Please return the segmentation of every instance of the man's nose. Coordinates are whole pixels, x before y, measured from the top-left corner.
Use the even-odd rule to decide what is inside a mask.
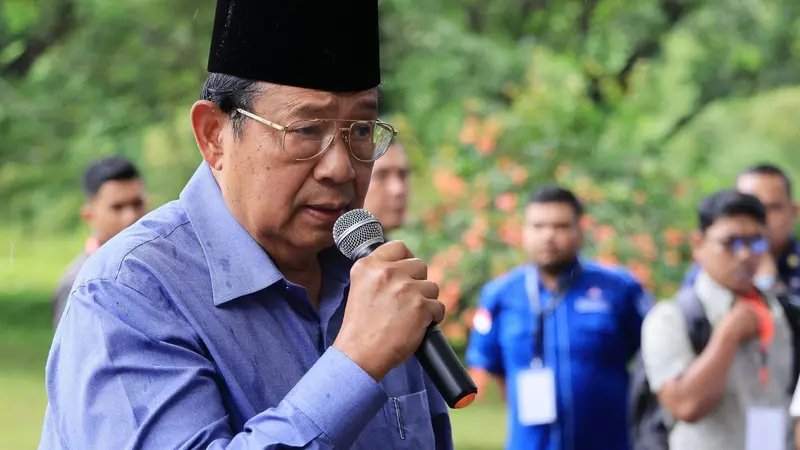
[[[337,134],[327,151],[320,156],[314,169],[314,177],[321,182],[324,178],[336,184],[342,184],[353,180],[355,176],[354,163],[358,163],[353,159],[348,145],[342,137],[340,132]]]
[[[136,220],[138,220],[140,215],[137,207],[133,206],[129,206],[124,208],[122,213],[123,221],[128,225],[135,223]]]
[[[394,197],[404,197],[407,192],[407,184],[405,180],[399,177],[392,177],[389,181],[388,190],[389,194]]]

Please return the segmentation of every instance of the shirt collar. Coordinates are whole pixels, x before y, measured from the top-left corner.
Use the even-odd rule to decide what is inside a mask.
[[[569,265],[567,265],[558,277],[558,292],[565,292],[572,288],[573,286],[583,273],[583,265],[580,258],[576,257]],[[531,264],[528,267],[528,277],[535,281],[539,289],[545,289],[538,276],[538,269],[535,265]]]
[[[229,301],[264,289],[284,279],[282,275],[269,256],[232,215],[224,202],[219,186],[206,162],[202,162],[180,195],[180,201],[187,214],[205,255],[211,279],[213,300],[216,307]],[[325,275],[333,276],[337,281],[349,282],[349,271],[353,263],[341,254],[334,246],[320,252],[320,261]]]
[[[211,279],[213,300],[216,307],[229,301],[264,289],[284,278],[266,253],[233,216],[225,204],[219,187],[208,165],[203,161],[179,196],[180,201],[189,219],[205,255]]]
[[[712,324],[717,324],[730,309],[734,301],[735,297],[734,293],[721,285],[711,278],[711,277],[705,270],[701,270],[696,279],[693,289],[703,305],[709,320]]]

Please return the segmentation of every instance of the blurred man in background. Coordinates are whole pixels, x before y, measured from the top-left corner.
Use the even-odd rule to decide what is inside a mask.
[[[757,197],[726,189],[704,199],[698,209],[699,229],[692,238],[693,254],[701,269],[691,288],[683,288],[672,301],[659,302],[647,316],[642,329],[642,357],[650,388],[676,423],[669,427],[669,448],[685,450],[725,449],[744,450],[746,441],[767,441],[770,436],[785,437],[791,449],[791,430],[787,430],[786,412],[795,380],[792,374],[792,339],[788,321],[777,299],[757,291],[753,281],[763,255],[769,251],[766,210]],[[745,430],[762,431],[762,436],[746,436]]]
[[[752,195],[759,199],[766,209],[767,219],[767,228],[770,240],[770,251],[764,254],[760,262],[755,281],[756,286],[763,291],[774,290],[787,290],[800,296],[800,247],[794,236],[794,230],[798,214],[798,205],[793,201],[791,180],[783,170],[776,166],[768,164],[759,164],[749,167],[740,173],[736,181],[736,189],[741,192]],[[694,264],[684,280],[684,286],[691,286],[700,271],[700,265]]]
[[[410,168],[406,151],[401,143],[395,140],[385,155],[374,163],[370,184],[365,203],[365,208],[377,217],[386,233],[390,232],[403,226],[405,218],[409,193],[409,178]]]
[[[133,224],[147,212],[147,202],[145,188],[139,172],[135,166],[125,158],[114,156],[101,159],[93,163],[86,168],[83,176],[82,187],[85,197],[85,202],[81,210],[81,217],[90,226],[91,235],[87,240],[84,251],[71,262],[57,286],[53,300],[53,324],[57,326],[63,312],[74,281],[85,260],[100,246],[124,229]]]
[[[652,302],[642,286],[626,273],[578,261],[584,237],[579,223],[584,207],[571,191],[549,185],[533,193],[526,210],[522,244],[532,263],[520,267],[488,283],[482,290],[479,308],[475,316],[466,358],[480,390],[490,376],[505,380],[509,405],[509,450],[628,450],[629,446],[627,393],[629,380],[627,365],[639,348],[641,323]]]

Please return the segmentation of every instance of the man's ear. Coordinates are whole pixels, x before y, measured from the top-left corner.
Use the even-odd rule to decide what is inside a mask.
[[[696,263],[702,260],[703,246],[704,241],[702,232],[695,230],[690,237],[690,241],[692,252],[693,259]]]
[[[92,209],[91,205],[87,202],[85,202],[82,207],[80,213],[82,220],[87,223],[90,223],[92,219]]]
[[[222,169],[223,156],[222,135],[226,122],[226,115],[212,102],[206,100],[196,101],[191,110],[190,117],[196,142],[205,162],[212,168],[218,171]]]

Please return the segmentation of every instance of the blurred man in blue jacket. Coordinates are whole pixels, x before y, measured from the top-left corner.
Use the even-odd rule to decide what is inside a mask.
[[[509,437],[506,448],[510,450],[629,450],[629,442],[627,397],[629,378],[627,364],[639,348],[641,323],[652,302],[640,284],[625,272],[578,260],[584,238],[579,223],[584,208],[572,192],[549,185],[530,196],[526,214],[523,246],[531,261],[492,281],[483,288],[467,352],[467,362],[480,384],[490,376],[501,379],[506,384],[509,407]]]

